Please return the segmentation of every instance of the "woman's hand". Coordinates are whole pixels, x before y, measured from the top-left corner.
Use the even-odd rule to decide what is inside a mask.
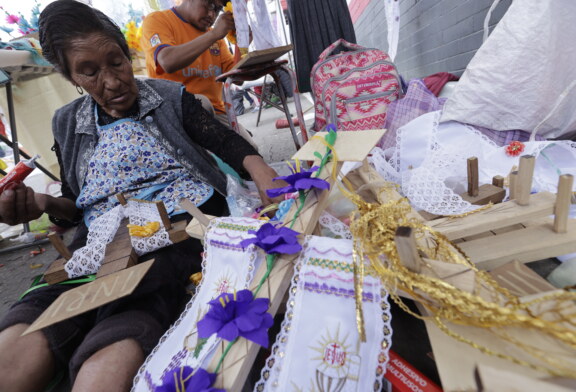
[[[275,170],[268,166],[260,156],[254,155],[250,155],[245,158],[243,162],[243,166],[247,170],[257,187],[263,205],[266,206],[270,204],[282,202],[283,198],[282,196],[272,199],[267,196],[266,191],[268,189],[283,187],[287,185],[283,180],[273,181],[273,178],[278,177],[278,175]]]
[[[46,199],[47,195],[34,192],[32,188],[26,186],[22,183],[5,189],[0,196],[0,222],[10,225],[14,225],[31,221],[40,217],[44,212],[46,208]]]

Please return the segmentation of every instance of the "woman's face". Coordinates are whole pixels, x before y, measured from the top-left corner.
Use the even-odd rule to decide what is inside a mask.
[[[122,117],[132,106],[137,98],[138,92],[133,73],[131,63],[115,40],[98,33],[93,33],[86,36],[78,38],[72,40],[68,49],[65,54],[73,83],[79,86],[94,98],[106,113],[114,117]]]

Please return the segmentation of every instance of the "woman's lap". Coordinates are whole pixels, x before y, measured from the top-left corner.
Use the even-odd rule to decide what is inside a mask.
[[[135,339],[147,356],[166,329],[176,320],[188,298],[186,291],[189,276],[193,273],[201,270],[201,256],[202,246],[198,240],[190,239],[141,257],[141,261],[154,258],[154,263],[142,281],[132,294],[96,309],[47,327],[42,330],[48,341],[51,350],[60,368],[68,367],[73,380],[83,362],[99,350],[113,343],[126,339]],[[0,331],[17,324],[32,324],[59,295],[78,285],[53,285],[40,288],[31,292],[12,307],[0,322]]]

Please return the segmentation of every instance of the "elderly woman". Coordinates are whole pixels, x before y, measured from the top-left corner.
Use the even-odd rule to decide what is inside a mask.
[[[90,222],[116,205],[115,195],[121,191],[127,196],[163,201],[169,212],[177,213],[177,201],[186,196],[207,214],[220,215],[227,212],[225,201],[226,179],[207,150],[212,151],[239,172],[250,176],[256,183],[265,204],[265,189],[272,187],[272,179],[276,174],[244,139],[214,120],[181,85],[165,80],[136,80],[133,74],[128,47],[119,28],[101,12],[74,0],[59,0],[48,5],[40,16],[40,39],[44,55],[77,89],[88,93],[57,111],[53,119],[54,149],[60,162],[63,197],[57,198],[37,193],[21,185],[0,195],[0,221],[13,224],[35,219],[45,212],[58,222],[81,222],[71,248],[83,247]],[[53,285],[34,290],[13,306],[0,323],[0,391],[38,391],[44,388],[59,369],[67,366],[75,391],[128,391],[136,371],[163,333],[176,318],[186,298],[185,287],[190,274],[200,269],[200,243],[191,239],[153,252],[148,258],[155,258],[153,266],[132,295],[26,336],[20,335],[60,294],[75,285]]]

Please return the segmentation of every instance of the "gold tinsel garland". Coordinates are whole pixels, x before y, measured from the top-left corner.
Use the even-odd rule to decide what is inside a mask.
[[[407,199],[387,200],[376,203],[367,203],[357,195],[344,191],[359,211],[352,218],[350,229],[354,238],[354,248],[356,263],[368,259],[371,267],[389,290],[391,298],[403,309],[416,317],[431,320],[446,334],[487,354],[495,356],[557,376],[576,378],[576,371],[565,361],[555,359],[546,352],[546,347],[535,347],[513,338],[506,329],[517,327],[532,330],[547,336],[576,351],[576,314],[561,314],[561,304],[576,300],[576,294],[566,291],[558,292],[530,301],[524,302],[499,285],[486,273],[477,269],[456,245],[418,220],[409,216],[412,211]],[[416,234],[419,250],[426,258],[465,266],[474,272],[476,287],[472,293],[460,289],[438,278],[411,271],[400,261],[395,243],[396,229],[401,226],[410,227]],[[525,360],[482,346],[452,330],[446,323],[450,323],[486,329],[549,366]],[[425,317],[411,311],[397,294],[399,290],[424,306],[431,316]],[[538,314],[533,310],[534,306],[553,300],[552,310]],[[358,327],[360,332],[364,329],[362,316],[357,314]],[[384,189],[384,195],[394,187],[390,184],[388,190]],[[361,303],[357,304],[357,311],[361,309]],[[355,278],[361,281],[362,275]]]

